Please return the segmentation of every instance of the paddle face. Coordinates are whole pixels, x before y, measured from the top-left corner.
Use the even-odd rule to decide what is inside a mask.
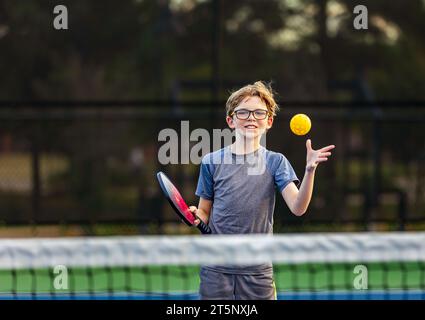
[[[158,172],[157,176],[160,186],[171,205],[182,220],[189,226],[193,226],[195,218],[193,214],[190,211],[186,203],[177,189],[163,172]]]

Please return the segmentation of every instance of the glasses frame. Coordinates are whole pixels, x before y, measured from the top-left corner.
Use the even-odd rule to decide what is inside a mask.
[[[251,114],[253,114],[253,117],[257,120],[265,120],[269,115],[270,117],[270,113],[268,110],[260,109],[256,109],[251,111],[247,109],[241,109],[234,111],[231,115],[231,116],[236,115],[236,118],[240,120],[246,120],[250,118]],[[256,111],[265,111],[265,117],[263,118],[257,118],[255,114]],[[245,118],[241,118],[238,116],[238,112],[240,111],[244,111],[248,112],[248,116]]]

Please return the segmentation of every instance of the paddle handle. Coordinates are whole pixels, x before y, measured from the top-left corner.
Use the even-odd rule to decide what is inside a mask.
[[[211,230],[209,226],[204,223],[197,215],[196,218],[200,220],[200,222],[197,227],[200,230],[202,234],[211,234]]]

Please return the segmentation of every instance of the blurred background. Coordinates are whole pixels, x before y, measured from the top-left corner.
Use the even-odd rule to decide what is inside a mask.
[[[307,214],[301,218],[293,216],[282,199],[277,196],[274,233],[299,232],[425,230],[425,8],[424,0],[394,1],[375,0],[364,3],[368,10],[368,30],[355,30],[353,9],[360,2],[348,0],[274,0],[226,1],[222,0],[24,1],[0,0],[0,237],[159,234],[198,233],[178,221],[159,189],[155,174],[159,169],[169,174],[190,204],[198,204],[195,192],[199,169],[197,164],[161,165],[156,154],[164,142],[158,142],[158,133],[165,128],[173,128],[180,134],[180,121],[190,120],[190,129],[203,128],[209,131],[225,127],[225,103],[230,91],[258,80],[270,82],[277,93],[281,109],[267,138],[267,148],[285,154],[301,179],[305,164],[305,139],[311,137],[314,147],[337,144],[332,160],[318,169],[313,200]],[[311,132],[305,137],[294,136],[289,129],[289,120],[296,113],[308,113],[313,123]],[[58,3],[68,8],[69,30],[53,29],[53,9]]]

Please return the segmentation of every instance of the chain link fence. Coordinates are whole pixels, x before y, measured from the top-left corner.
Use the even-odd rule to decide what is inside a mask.
[[[186,104],[143,102],[120,104],[106,102],[101,104],[91,103],[45,104],[13,106],[2,105],[0,116],[0,237],[35,235],[70,235],[152,234],[197,232],[180,223],[162,195],[156,180],[156,172],[160,170],[167,172],[180,188],[188,203],[196,205],[199,199],[194,195],[199,171],[199,164],[161,165],[158,160],[158,149],[165,143],[158,141],[158,133],[165,128],[173,128],[181,138],[181,121],[189,121],[189,130],[203,128],[207,130],[226,128],[224,107],[219,104],[192,103]],[[285,103],[267,136],[267,148],[284,154],[292,164],[299,178],[303,177],[305,161],[305,137],[294,136],[289,129],[289,120],[295,113],[307,113],[312,120],[313,126],[307,137],[312,139],[313,148],[333,144],[337,146],[330,161],[320,166],[317,172],[313,199],[307,214],[302,217],[293,217],[282,198],[277,196],[275,214],[275,232],[314,231],[401,230],[425,228],[425,135],[422,128],[425,122],[425,105],[392,105],[379,108],[333,103],[311,103],[295,104]],[[193,147],[198,142],[190,141],[189,148]],[[179,148],[180,153],[188,151]]]

